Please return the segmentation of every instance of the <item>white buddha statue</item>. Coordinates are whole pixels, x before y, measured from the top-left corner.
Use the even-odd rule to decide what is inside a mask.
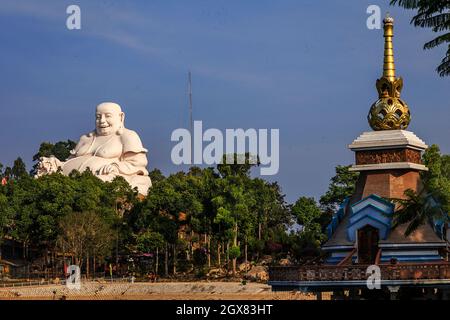
[[[56,157],[41,158],[39,163],[37,175],[38,176],[54,172],[61,168],[63,174],[67,175],[74,170],[82,172],[88,168],[99,178],[104,181],[111,181],[117,176],[123,177],[133,188],[137,187],[139,193],[146,196],[151,183],[146,167],[148,163],[146,155],[148,151],[144,148],[140,139],[137,133],[124,127],[124,114],[118,104],[109,102],[98,104],[96,111],[96,130],[85,135],[81,136],[74,150],[71,151],[71,156],[64,162],[59,161]]]

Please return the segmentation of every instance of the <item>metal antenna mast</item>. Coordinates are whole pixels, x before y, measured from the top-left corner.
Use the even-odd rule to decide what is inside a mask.
[[[193,113],[192,94],[192,86],[191,71],[189,71],[188,74],[189,95],[189,103],[190,119],[190,123],[191,143],[191,165],[193,165],[193,151],[192,153],[193,145]]]

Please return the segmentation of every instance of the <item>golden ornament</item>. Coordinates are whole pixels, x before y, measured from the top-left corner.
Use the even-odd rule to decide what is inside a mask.
[[[393,34],[393,19],[388,16],[384,19],[384,36],[385,40],[384,53],[383,75],[376,83],[376,87],[380,98],[372,105],[368,115],[368,122],[372,129],[377,131],[382,130],[391,130],[406,129],[410,123],[411,117],[409,109],[407,105],[400,97],[401,92],[403,85],[403,81],[401,77],[395,78],[395,69],[392,40]]]

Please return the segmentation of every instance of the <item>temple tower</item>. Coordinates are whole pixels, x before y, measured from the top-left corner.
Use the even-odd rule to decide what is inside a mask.
[[[329,241],[323,246],[323,250],[331,252],[327,263],[343,265],[348,263],[367,264],[388,263],[392,258],[399,262],[442,261],[438,250],[446,245],[440,234],[428,223],[422,225],[412,234],[407,237],[403,234],[407,225],[402,225],[392,230],[392,216],[397,209],[391,199],[405,198],[407,188],[419,193],[422,189],[420,173],[429,169],[421,163],[422,152],[429,146],[412,132],[407,130],[411,120],[411,115],[408,105],[400,97],[403,86],[403,79],[396,76],[393,45],[394,29],[394,19],[388,15],[384,20],[384,55],[382,76],[376,82],[378,98],[371,106],[368,116],[368,122],[373,131],[364,132],[348,146],[355,154],[355,163],[350,170],[360,173],[354,194],[343,203],[328,227]]]
[[[275,266],[269,269],[269,282],[274,290],[286,290],[299,289],[313,292],[332,291],[337,300],[345,289],[355,296],[389,296],[394,299],[399,292],[404,295],[413,294],[419,290],[427,290],[440,291],[443,296],[450,296],[450,269],[448,245],[446,237],[446,226],[438,216],[421,224],[412,233],[405,235],[408,223],[392,228],[392,219],[398,209],[392,199],[405,197],[404,193],[408,188],[418,192],[423,188],[421,181],[420,172],[428,170],[421,162],[422,153],[428,146],[412,132],[407,130],[411,120],[411,113],[406,103],[400,97],[403,84],[402,78],[396,76],[393,45],[394,28],[394,20],[388,16],[384,19],[384,59],[382,77],[375,82],[379,97],[371,107],[368,116],[368,122],[373,131],[364,132],[348,146],[355,154],[355,163],[350,169],[360,173],[354,194],[343,202],[334,214],[327,228],[328,240],[321,249],[329,254],[322,265],[315,264],[292,267]],[[369,294],[368,275],[374,267],[380,270],[380,290]],[[428,197],[431,206],[439,206],[432,197]]]
[[[427,169],[421,162],[421,154],[428,146],[412,132],[406,130],[411,120],[411,116],[408,106],[400,97],[404,79],[400,77],[396,78],[395,69],[393,43],[393,25],[394,21],[392,17],[387,16],[384,20],[384,60],[382,77],[375,82],[378,93],[378,100],[371,106],[368,116],[368,123],[374,131],[370,132],[365,132],[349,145],[350,149],[355,152],[355,164],[350,170],[361,172],[353,202],[374,194],[386,198],[403,198],[405,189],[411,189],[418,192],[421,187],[419,172]]]

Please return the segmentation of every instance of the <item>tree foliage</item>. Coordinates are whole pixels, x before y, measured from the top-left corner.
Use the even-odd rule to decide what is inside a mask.
[[[331,181],[327,192],[320,199],[320,203],[324,210],[328,212],[334,212],[337,208],[346,198],[350,196],[354,193],[357,180],[359,175],[357,172],[353,172],[349,171],[351,166],[344,166],[338,165],[335,169],[335,176],[331,178]]]
[[[323,213],[313,198],[304,197],[300,197],[291,208],[293,214],[297,219],[297,223],[302,226],[302,231],[300,235],[303,239],[319,247],[322,241],[327,238],[323,232],[322,219]]]
[[[65,141],[59,141],[54,144],[49,142],[43,142],[40,146],[38,152],[34,155],[32,159],[36,163],[33,167],[33,173],[35,173],[37,169],[38,162],[41,157],[47,157],[54,156],[61,161],[66,161],[69,156],[71,151],[75,148],[76,142],[70,140]]]
[[[439,147],[437,145],[433,145],[425,151],[423,158],[423,163],[430,169],[422,174],[422,179],[427,193],[433,196],[440,204],[445,212],[450,212],[450,155],[441,155]]]
[[[434,219],[442,220],[448,223],[450,208],[450,178],[448,170],[449,164],[449,156],[441,156],[438,145],[432,145],[423,153],[423,163],[428,167],[428,171],[422,172],[421,176],[423,184],[423,188],[418,193],[410,189],[406,190],[404,199],[393,199],[399,208],[394,215],[393,224],[393,229],[402,224],[408,224],[405,233],[406,237],[416,230],[422,225],[429,222]],[[430,199],[432,196],[437,202],[437,206]]]
[[[440,76],[450,76],[450,32],[444,32],[450,30],[450,2],[447,0],[391,0],[391,5],[397,5],[407,9],[416,10],[416,15],[412,18],[411,22],[414,26],[424,28],[431,28],[433,32],[441,34],[432,40],[424,44],[424,49],[431,49],[441,45],[447,46],[445,55],[441,62],[436,69]]]
[[[416,230],[422,225],[429,222],[433,218],[440,218],[441,211],[438,208],[434,207],[427,197],[426,198],[422,192],[417,193],[410,189],[405,191],[406,199],[392,199],[399,205],[399,209],[395,213],[393,218],[392,227],[394,229],[403,224],[407,224],[404,235],[408,236]]]
[[[59,223],[60,231],[57,242],[58,246],[60,250],[70,252],[75,258],[75,260],[78,265],[82,265],[84,257],[104,257],[110,254],[114,234],[110,225],[105,222],[97,213],[90,211],[86,212],[71,212],[62,218]]]
[[[35,178],[28,174],[22,160],[18,157],[12,168],[0,166],[0,177],[10,177],[8,183],[0,185],[0,238],[8,237],[31,248],[41,256],[56,251],[73,256],[82,264],[95,257],[99,261],[119,261],[120,257],[131,255],[152,256],[155,272],[169,274],[169,266],[174,274],[179,270],[189,271],[196,267],[203,272],[205,266],[225,268],[236,271],[236,262],[256,260],[268,254],[278,259],[288,256],[301,262],[320,255],[320,246],[326,238],[324,232],[332,214],[343,201],[354,192],[358,174],[349,171],[349,166],[338,166],[327,191],[320,199],[320,205],[312,198],[302,196],[292,205],[288,204],[278,183],[251,176],[252,164],[247,153],[242,164],[224,162],[215,167],[203,168],[191,167],[188,172],[178,172],[165,176],[157,168],[150,172],[153,185],[147,197],[139,196],[122,177],[118,177],[111,182],[103,182],[88,170],[82,173],[74,172],[67,176],[57,173]],[[444,206],[448,206],[449,156],[441,156],[437,146],[432,146],[424,153],[424,162],[430,169],[423,177],[429,192],[438,198]],[[404,214],[396,220],[395,224],[411,222],[409,232],[425,221],[431,214],[421,198],[411,193],[403,204]],[[47,155],[55,147],[45,143],[40,146],[39,155]],[[67,151],[70,146],[69,142],[58,146]],[[68,153],[60,152],[62,158]]]

